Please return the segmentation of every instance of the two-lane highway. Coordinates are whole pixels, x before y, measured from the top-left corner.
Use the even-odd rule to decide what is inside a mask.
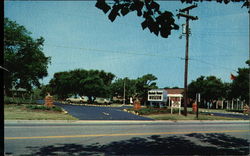
[[[15,155],[101,155],[162,155],[173,154],[222,155],[226,154],[233,155],[245,155],[249,153],[249,122],[243,121],[223,121],[219,122],[211,121],[202,122],[198,121],[186,122],[156,121],[89,121],[61,122],[24,121],[20,122],[10,121],[5,121],[5,152]]]

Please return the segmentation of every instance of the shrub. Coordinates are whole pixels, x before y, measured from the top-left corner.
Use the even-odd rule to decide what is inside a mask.
[[[243,110],[227,110],[225,111],[232,112],[243,113]]]
[[[62,112],[62,109],[60,107],[56,106],[51,107],[47,107],[43,105],[27,105],[26,108],[32,110],[44,110],[53,111]]]
[[[148,107],[150,108],[142,108],[138,110],[135,110],[132,108],[126,110],[131,111],[136,111],[134,112],[139,113],[139,115],[143,115],[158,114],[171,113],[171,109],[169,108],[154,108]],[[179,109],[173,109],[173,113],[178,113],[179,111]],[[190,114],[195,114],[194,112],[190,111],[187,112]],[[183,110],[181,110],[182,115],[183,114]]]
[[[13,97],[15,98],[12,97],[4,96],[4,104],[25,104],[32,103],[36,103],[35,99],[30,100],[32,99],[25,99],[18,97]]]
[[[10,97],[4,96],[4,104],[11,104],[12,102]]]
[[[141,115],[145,115],[154,114],[167,113],[171,111],[165,108],[159,109],[161,108],[141,108],[143,109],[135,110],[135,112],[136,112],[140,114]]]

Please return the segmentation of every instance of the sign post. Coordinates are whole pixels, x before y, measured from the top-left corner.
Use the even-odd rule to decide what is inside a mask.
[[[198,120],[198,112],[200,100],[200,93],[197,93],[196,96],[197,106],[196,117]]]
[[[173,109],[176,108],[180,109],[179,110],[179,116],[181,113],[181,103],[178,101],[173,101],[171,104],[171,115],[173,113]]]

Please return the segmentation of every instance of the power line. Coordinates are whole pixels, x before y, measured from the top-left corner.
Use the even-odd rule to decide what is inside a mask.
[[[122,54],[135,55],[155,57],[163,57],[168,59],[171,58],[176,58],[181,59],[181,57],[175,56],[169,56],[159,55],[146,53],[142,53],[134,51],[133,52],[129,51],[123,51],[107,50],[102,49],[88,48],[78,47],[66,46],[56,45],[50,44],[46,44],[48,45],[60,48],[75,49],[77,49],[87,51],[91,51],[100,52],[109,53]]]
[[[156,57],[162,57],[168,59],[175,58],[180,59],[182,58],[178,56],[174,56],[158,55],[153,53],[155,52],[148,53],[144,53],[137,51],[123,51],[109,50],[101,49],[91,48],[79,47],[71,46],[67,46],[52,44],[48,44],[48,43],[45,45],[59,48],[74,49],[75,49],[87,51],[92,51],[99,52],[110,53],[121,54],[134,55]],[[15,40],[3,40],[6,41],[13,41],[15,42]],[[21,41],[16,41],[17,42],[21,42],[25,43],[27,42]]]
[[[70,46],[66,46],[50,44],[45,44],[47,45],[59,48],[74,49],[82,50],[87,51],[91,51],[104,53],[102,52],[107,53],[123,54],[130,55],[130,57],[133,57],[134,55],[141,56],[158,57],[160,57],[166,59],[176,59],[185,60],[185,58],[176,56],[168,56],[152,54],[147,53],[143,53],[136,51],[131,52],[127,51],[121,51],[107,50],[91,48],[76,47]],[[211,65],[216,67],[220,67],[224,69],[226,69],[232,71],[236,71],[236,70],[228,68],[224,66],[219,65],[207,62],[203,60],[194,58],[193,57],[197,57],[199,56],[192,56],[192,58],[189,58],[189,60],[191,60],[199,62],[204,64]],[[115,57],[111,58],[107,58],[110,60],[111,59],[121,59],[121,57]],[[215,57],[220,55],[212,55],[214,56],[209,56],[211,57]],[[3,40],[6,41],[16,41],[14,40]],[[21,42],[25,42],[23,41],[18,41]],[[205,56],[201,56],[199,57],[204,57]]]
[[[194,58],[190,59],[191,60],[193,60],[201,63],[210,65],[216,67],[218,67],[232,71],[238,72],[236,70],[229,68],[227,68],[227,67],[216,64],[207,62],[203,60],[197,59],[192,59]]]

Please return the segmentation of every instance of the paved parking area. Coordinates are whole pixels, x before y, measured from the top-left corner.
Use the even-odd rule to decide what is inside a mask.
[[[58,102],[54,102],[54,104],[61,107],[67,111],[68,113],[77,118],[80,120],[154,120],[149,118],[143,117],[129,113],[123,111],[122,109],[126,107],[110,107],[92,106],[87,106],[64,104]]]

